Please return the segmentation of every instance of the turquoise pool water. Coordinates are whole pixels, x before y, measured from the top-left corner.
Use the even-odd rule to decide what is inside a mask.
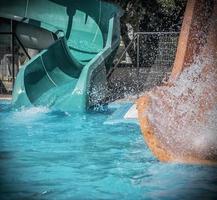
[[[100,113],[79,114],[58,112],[51,111],[46,108],[31,108],[18,111],[11,110],[9,102],[0,101],[0,199],[28,199],[33,200],[43,199],[56,200],[115,199],[133,199],[214,199],[217,195],[216,191],[217,177],[217,167],[212,167],[170,164],[162,164],[155,159],[145,144],[139,128],[136,124],[129,124],[123,123],[111,125],[106,125],[105,121],[109,118],[112,113],[122,105],[116,106]]]

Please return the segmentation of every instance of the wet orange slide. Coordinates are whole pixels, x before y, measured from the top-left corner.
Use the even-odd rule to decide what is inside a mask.
[[[176,56],[172,73],[168,83],[154,88],[138,100],[137,105],[140,124],[146,142],[154,154],[159,160],[167,162],[202,163],[217,163],[217,70],[217,0],[188,0],[178,45]]]

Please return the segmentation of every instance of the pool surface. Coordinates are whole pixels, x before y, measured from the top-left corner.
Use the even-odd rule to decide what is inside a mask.
[[[105,122],[120,105],[112,107],[105,111],[97,113],[82,114],[68,113],[53,111],[43,107],[25,109],[18,111],[11,110],[9,101],[0,101],[0,199],[19,199],[39,200],[43,199],[54,200],[69,200],[124,199],[134,200],[139,199],[215,199],[217,196],[216,190],[217,178],[217,168],[213,167],[173,164],[163,164],[157,161],[147,147],[140,132],[138,125],[127,123],[106,124]]]

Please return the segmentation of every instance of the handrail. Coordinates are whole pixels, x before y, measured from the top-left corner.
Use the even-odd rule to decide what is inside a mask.
[[[107,78],[111,78],[110,77],[113,72],[117,67],[120,63],[123,57],[131,46],[132,44],[138,36],[136,35],[134,35],[133,39],[132,39],[121,55],[118,60],[114,67],[112,67],[109,71],[107,75]]]
[[[31,57],[26,50],[24,46],[16,34],[14,34],[15,37],[19,44],[22,48],[29,60],[31,59]]]
[[[29,55],[21,41],[19,39],[17,35],[15,34],[17,33],[9,32],[0,32],[0,35],[14,35],[14,36],[18,42],[24,52],[28,58],[29,59],[31,59],[30,55]]]

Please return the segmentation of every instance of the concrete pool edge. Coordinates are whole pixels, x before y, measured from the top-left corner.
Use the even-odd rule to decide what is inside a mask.
[[[0,100],[12,100],[12,95],[6,95],[0,94]]]

